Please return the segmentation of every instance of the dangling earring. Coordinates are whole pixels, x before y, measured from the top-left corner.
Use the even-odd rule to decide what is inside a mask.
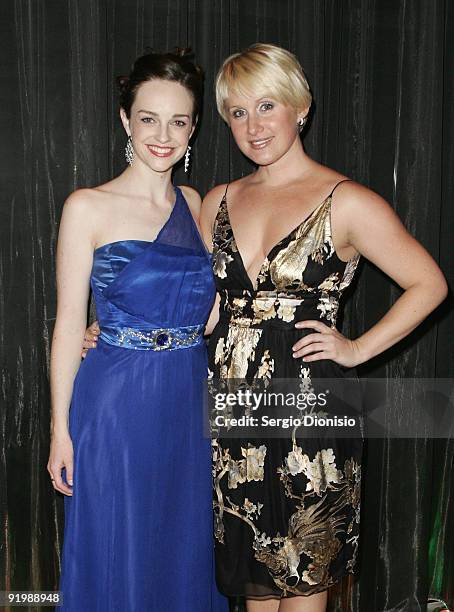
[[[125,147],[125,157],[128,164],[131,165],[133,161],[134,157],[134,149],[133,149],[131,136],[129,136]]]
[[[307,115],[303,118],[299,118],[297,122],[297,125],[300,132],[302,131],[306,123],[308,118]]]
[[[184,171],[187,173],[188,172],[190,157],[190,153],[191,147],[192,146],[188,145],[185,155],[184,167]]]

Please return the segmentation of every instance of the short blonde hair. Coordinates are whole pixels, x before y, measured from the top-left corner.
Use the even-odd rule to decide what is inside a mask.
[[[230,93],[249,94],[253,92],[260,92],[273,97],[278,101],[293,107],[298,111],[310,106],[312,101],[312,96],[308,82],[301,66],[296,57],[288,51],[272,44],[256,43],[239,53],[235,53],[226,59],[218,72],[215,85],[217,109],[224,120],[228,122],[228,117],[225,107],[225,103]]]

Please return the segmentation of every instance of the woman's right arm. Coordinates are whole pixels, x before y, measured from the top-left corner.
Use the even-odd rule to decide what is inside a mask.
[[[73,450],[69,432],[69,410],[75,376],[80,365],[80,350],[86,325],[89,285],[94,246],[93,216],[93,207],[90,202],[89,190],[80,190],[73,193],[65,203],[60,225],[57,249],[57,313],[51,348],[50,377],[52,410],[51,419],[51,448],[47,468],[53,479],[55,488],[65,494],[72,495],[72,490],[62,481],[61,470],[65,466],[67,480],[71,485],[73,468]]]

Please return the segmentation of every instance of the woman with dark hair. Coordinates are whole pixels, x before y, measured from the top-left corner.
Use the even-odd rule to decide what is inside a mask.
[[[126,156],[129,166],[122,174],[101,186],[75,191],[65,202],[60,228],[57,253],[58,308],[51,353],[52,435],[48,467],[55,489],[65,494],[65,523],[61,585],[64,611],[110,611],[169,610],[181,612],[220,611],[226,609],[226,600],[216,590],[213,575],[213,557],[209,439],[203,437],[201,413],[202,393],[207,365],[202,333],[215,296],[210,260],[197,228],[201,197],[190,187],[173,187],[171,180],[172,167],[186,155],[201,107],[203,78],[200,69],[182,52],[162,54],[151,53],[137,59],[129,77],[121,79],[121,120],[128,137]],[[101,331],[97,348],[80,365],[80,346],[84,335],[90,283],[94,295]]]

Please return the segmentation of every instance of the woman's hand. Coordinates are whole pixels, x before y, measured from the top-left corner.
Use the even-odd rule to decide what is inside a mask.
[[[85,358],[89,349],[97,347],[97,340],[100,333],[99,325],[97,319],[86,329],[83,344],[83,349],[81,354],[82,358]]]
[[[322,322],[317,320],[307,320],[295,323],[295,328],[302,329],[308,328],[316,330],[316,333],[312,333],[305,336],[296,343],[292,348],[294,358],[302,357],[304,362],[310,362],[325,359],[331,360],[342,366],[349,368],[354,367],[364,361],[361,357],[359,347],[356,342],[345,337],[336,329],[328,326]]]
[[[68,496],[72,496],[73,472],[73,445],[69,433],[63,434],[53,434],[51,444],[49,460],[47,465],[47,469],[50,475],[54,489],[59,491]],[[63,468],[66,468],[66,479],[71,487],[67,486],[63,481],[61,473]]]

